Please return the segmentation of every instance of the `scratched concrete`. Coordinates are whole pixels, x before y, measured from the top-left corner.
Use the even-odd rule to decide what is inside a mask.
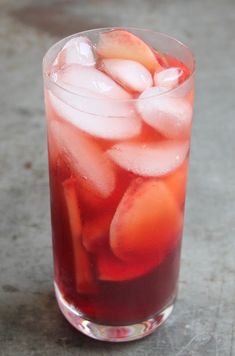
[[[235,126],[234,114],[235,72],[234,60],[235,4],[234,0],[200,0],[194,1],[174,0],[104,0],[60,1],[0,0],[0,43],[1,65],[0,106],[1,110],[0,131],[0,329],[0,356],[23,355],[91,356],[95,355],[180,356],[235,356],[235,182],[235,142],[234,138]],[[171,34],[188,44],[197,55],[197,94],[190,171],[179,296],[175,311],[166,324],[155,333],[142,341],[116,345],[93,341],[75,331],[62,317],[56,305],[52,287],[52,266],[48,198],[48,185],[41,71],[41,62],[44,52],[55,40],[71,33],[86,29],[110,25],[147,27]]]

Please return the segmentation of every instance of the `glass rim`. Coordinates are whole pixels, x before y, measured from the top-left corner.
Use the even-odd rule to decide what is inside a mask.
[[[57,88],[69,94],[83,99],[90,100],[96,100],[101,102],[105,101],[124,102],[129,102],[133,103],[137,101],[144,101],[155,97],[159,97],[163,96],[168,95],[187,85],[192,78],[193,78],[196,71],[196,61],[194,53],[182,42],[174,37],[162,32],[160,32],[149,29],[134,27],[101,27],[87,30],[72,34],[61,39],[54,43],[46,52],[43,58],[43,74],[44,80]],[[140,97],[127,99],[119,98],[114,98],[106,96],[102,97],[96,96],[98,97],[93,96],[83,95],[80,94],[75,91],[69,90],[51,79],[49,73],[47,69],[49,63],[47,63],[48,58],[52,50],[57,47],[66,40],[68,41],[73,38],[83,35],[95,32],[100,32],[111,31],[113,30],[119,30],[136,31],[140,31],[154,35],[158,35],[167,39],[172,40],[185,49],[191,55],[192,59],[192,70],[190,74],[187,79],[178,85],[174,88],[170,89],[141,98]],[[149,88],[155,88],[154,87]]]

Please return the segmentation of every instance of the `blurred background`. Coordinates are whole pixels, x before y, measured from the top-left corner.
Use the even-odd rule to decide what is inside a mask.
[[[143,0],[63,0],[0,0],[0,177],[0,355],[126,355],[193,356],[235,356],[235,183],[235,119],[235,68],[234,64],[235,2],[231,0]],[[147,28],[166,33],[177,38],[189,46],[196,55],[197,65],[197,78],[195,110],[182,259],[178,301],[174,312],[166,324],[154,334],[144,340],[121,345],[111,345],[91,340],[75,331],[60,314],[55,301],[52,284],[53,273],[52,264],[46,142],[41,64],[44,53],[57,40],[70,34],[89,29],[109,26],[131,26]]]

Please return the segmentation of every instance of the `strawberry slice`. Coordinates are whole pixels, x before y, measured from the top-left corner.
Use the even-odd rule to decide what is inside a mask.
[[[184,205],[186,189],[187,182],[188,164],[188,158],[186,158],[182,165],[174,172],[167,176],[163,179],[169,189],[173,194],[180,207],[183,207]]]
[[[139,261],[135,262],[129,262],[123,261],[116,257],[110,250],[106,248],[100,252],[97,256],[97,260],[98,278],[105,281],[112,281],[119,282],[137,278],[147,273],[157,265],[157,260],[148,260],[143,263]]]
[[[108,241],[109,232],[109,228],[112,218],[112,214],[110,213],[105,213],[107,214],[100,215],[84,223],[82,231],[83,240],[83,244],[88,251],[91,252],[96,252],[105,245]]]
[[[127,59],[136,61],[142,64],[153,74],[158,68],[162,69],[154,53],[152,48],[147,45],[144,41],[132,33],[125,30],[117,29],[111,31],[105,32],[101,34],[97,46],[97,52],[100,57],[105,58]]]
[[[152,179],[145,181],[141,178],[137,178],[131,184],[124,195],[114,215],[110,228],[110,243],[112,251],[116,256],[125,261],[132,261],[142,263],[146,260],[156,260],[158,265],[165,257],[178,240],[179,234],[182,227],[183,217],[176,201],[164,182]]]
[[[91,262],[87,253],[82,244],[81,234],[82,230],[81,220],[80,215],[80,211],[77,198],[76,189],[76,180],[73,178],[68,178],[63,184],[64,195],[65,201],[67,208],[68,218],[69,222],[73,248],[74,260],[75,276],[77,292],[80,293],[87,293],[94,292],[95,290],[91,268]]]

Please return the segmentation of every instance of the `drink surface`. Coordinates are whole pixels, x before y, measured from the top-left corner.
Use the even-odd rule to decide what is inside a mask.
[[[130,32],[123,30],[114,30],[101,34],[95,45],[88,37],[79,36],[69,40],[57,55],[48,73],[50,84],[46,85],[45,92],[48,121],[48,138],[55,281],[66,301],[79,310],[83,317],[96,322],[111,325],[132,324],[150,317],[172,302],[176,294],[179,264],[190,137],[193,99],[193,87],[189,84],[190,70],[185,64],[169,55],[161,53]]]

